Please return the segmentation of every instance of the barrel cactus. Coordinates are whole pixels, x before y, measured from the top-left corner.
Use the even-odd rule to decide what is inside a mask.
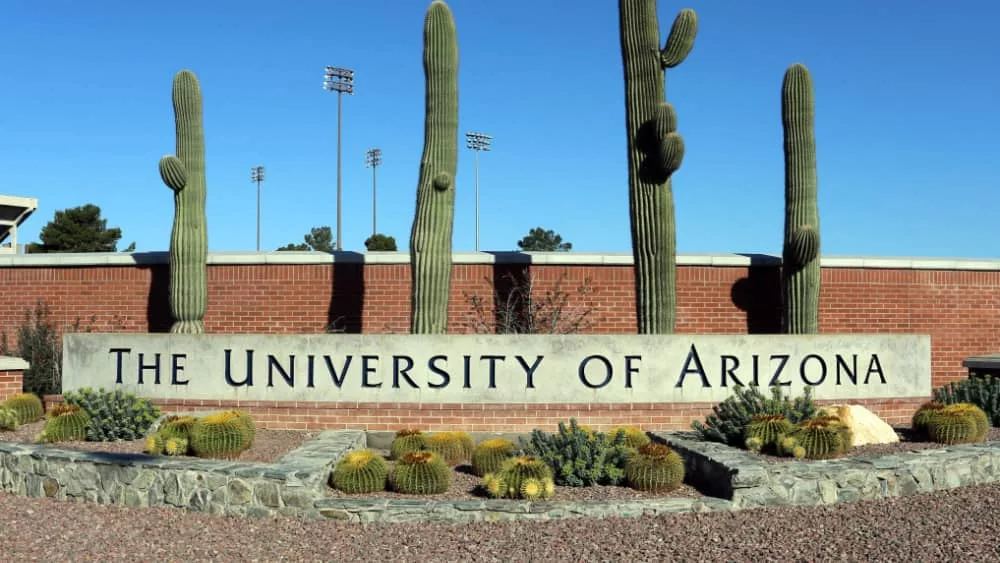
[[[407,453],[426,449],[426,443],[427,437],[420,429],[402,429],[396,432],[395,436],[390,445],[390,457],[395,460],[401,459],[403,455]]]
[[[553,470],[541,459],[534,456],[517,456],[504,461],[499,470],[494,473],[488,473],[483,478],[482,484],[488,493],[495,498],[525,498],[529,500],[534,500],[540,498],[549,498],[554,492]]]
[[[753,416],[745,431],[747,448],[753,451],[760,451],[771,448],[775,445],[779,437],[787,434],[795,427],[783,414],[762,414]]]
[[[189,451],[189,440],[186,438],[171,436],[163,439],[163,453],[169,456],[181,456],[186,455]]]
[[[945,407],[939,410],[934,411],[927,424],[927,432],[932,441],[945,444],[957,444],[970,443],[982,441],[988,429],[987,425],[984,429],[982,419],[975,411],[983,412],[973,405],[957,403]]]
[[[174,415],[165,419],[158,429],[157,433],[165,439],[170,438],[177,438],[188,439],[190,435],[190,431],[197,419],[193,416],[180,416]]]
[[[59,404],[52,407],[48,414],[46,422],[43,428],[40,441],[48,442],[81,441],[86,439],[88,426],[90,422],[90,418],[86,411],[75,405]]]
[[[833,424],[820,420],[811,419],[802,422],[786,436],[794,439],[794,446],[782,450],[794,452],[795,446],[802,446],[804,457],[811,459],[825,459],[837,457],[846,453],[849,446],[841,425]]]
[[[20,393],[8,398],[2,405],[4,408],[12,410],[16,413],[19,424],[26,424],[38,421],[44,417],[44,408],[40,399],[37,395],[30,393]]]
[[[625,441],[624,443],[627,448],[636,449],[646,444],[650,443],[650,439],[645,432],[638,428],[631,426],[620,426],[611,430],[608,434],[612,437],[619,433],[625,434]]]
[[[451,466],[455,466],[470,459],[474,447],[474,443],[471,437],[465,432],[436,432],[425,439],[425,448],[429,451],[437,453]]]
[[[922,404],[913,415],[911,423],[912,430],[924,436],[927,436],[927,428],[930,420],[934,413],[946,407],[946,404],[935,401],[929,401]]]
[[[174,322],[171,328],[171,333],[204,333],[203,318],[206,312],[207,294],[207,242],[205,155],[203,127],[202,95],[197,77],[190,70],[182,70],[174,76],[172,90],[176,135],[176,155],[163,156],[158,164],[162,181],[174,191],[175,213],[170,242],[169,262],[170,268],[170,307]]]
[[[638,329],[639,334],[664,334],[674,332],[676,311],[676,232],[671,177],[679,168],[684,154],[684,141],[678,132],[674,107],[665,101],[665,70],[677,66],[686,59],[693,47],[697,30],[697,16],[693,10],[683,9],[676,17],[668,37],[661,48],[656,0],[619,0],[620,41],[624,73],[627,135],[630,221],[635,271]]]
[[[158,433],[153,433],[146,437],[143,452],[152,455],[161,455],[164,450],[164,439],[162,435]]]
[[[248,426],[245,418],[237,411],[225,411],[204,416],[196,420],[190,429],[189,445],[194,454],[199,457],[229,459],[234,459],[251,446],[253,438],[252,430]]]
[[[625,466],[625,479],[629,487],[639,490],[654,492],[664,492],[673,490],[679,487],[683,481],[685,474],[684,459],[671,448],[662,444],[650,443],[642,446],[627,459]]]
[[[330,483],[336,489],[349,494],[371,493],[385,490],[388,476],[388,469],[384,459],[370,449],[366,449],[349,453],[337,463],[330,477]]]
[[[423,55],[426,89],[425,137],[418,182],[415,216],[410,239],[411,273],[411,333],[416,334],[446,334],[451,279],[453,226],[458,147],[458,52],[456,27],[450,8],[442,0],[434,0],[427,10],[423,32],[424,50]]]
[[[509,440],[501,438],[486,440],[477,445],[472,454],[472,470],[474,475],[482,477],[489,473],[493,473],[499,470],[504,461],[514,456],[517,449],[514,443]]]
[[[446,492],[451,485],[452,471],[440,455],[429,451],[415,451],[404,454],[394,466],[389,476],[389,481],[394,491],[406,494],[437,494]]]
[[[20,425],[18,413],[13,409],[5,407],[0,407],[0,430],[12,431],[17,429]]]
[[[785,220],[783,254],[782,287],[784,309],[783,322],[784,332],[788,334],[811,334],[819,331],[820,253],[820,238],[817,194],[816,151],[814,133],[814,107],[812,79],[807,68],[800,64],[793,64],[786,70],[782,87],[782,117],[784,136],[785,178]]]

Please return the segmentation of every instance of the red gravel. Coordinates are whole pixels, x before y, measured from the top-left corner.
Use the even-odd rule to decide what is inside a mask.
[[[372,561],[737,561],[741,562],[808,561],[910,562],[915,561],[996,561],[1000,556],[1000,485],[993,484],[905,498],[814,508],[778,508],[620,519],[506,523],[361,525],[330,521],[307,521],[285,518],[247,519],[190,513],[164,508],[140,509],[0,495],[0,552],[4,561]]]
[[[239,456],[238,461],[274,462],[301,445],[305,440],[318,435],[319,431],[275,430],[271,429],[256,429],[254,444]],[[74,441],[61,442],[51,445],[63,448],[90,451],[142,454],[145,443],[144,439],[130,441],[108,442]],[[0,431],[0,441],[11,442],[32,443],[44,426],[44,420],[23,425],[14,431]],[[177,456],[182,458],[191,456]]]
[[[915,434],[909,426],[899,426],[894,428],[901,442],[886,444],[870,444],[851,448],[842,458],[869,456],[892,455],[946,447],[946,444],[928,441],[919,435]],[[777,456],[764,453],[754,453],[747,451],[765,461],[773,463],[796,461],[797,458]],[[1000,428],[992,427],[986,437],[984,441],[1000,441]]]
[[[480,488],[481,478],[473,474],[469,465],[459,465],[452,471],[452,481],[450,489],[444,493],[431,495],[418,495],[398,493],[389,490],[370,494],[348,495],[331,487],[327,487],[327,496],[334,498],[388,498],[417,500],[421,499],[434,500],[481,500],[490,497]],[[553,501],[610,500],[627,500],[657,498],[698,498],[704,495],[688,484],[682,484],[678,489],[665,493],[651,493],[635,490],[625,486],[606,486],[572,487],[556,486]],[[390,472],[395,463],[389,456],[388,450],[372,449],[384,457]]]

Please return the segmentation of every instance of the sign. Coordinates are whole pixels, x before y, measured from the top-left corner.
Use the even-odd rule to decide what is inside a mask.
[[[876,334],[866,335],[259,335],[113,334],[71,333],[64,335],[63,390],[91,387],[118,388],[146,398],[271,401],[452,403],[647,403],[722,402],[737,385],[780,386],[785,393],[799,394],[810,385],[815,399],[864,399],[929,396],[931,392],[930,336],[924,335]]]

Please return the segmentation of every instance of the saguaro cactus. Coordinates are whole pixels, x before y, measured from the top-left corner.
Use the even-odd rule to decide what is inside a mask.
[[[453,221],[458,147],[458,90],[457,86],[458,56],[456,26],[450,9],[444,1],[436,0],[430,4],[425,17],[423,54],[426,89],[425,140],[419,175],[415,216],[410,239],[412,293],[411,298],[412,317],[411,332],[415,334],[446,334],[452,260]]]
[[[171,328],[172,333],[204,333],[203,317],[206,311],[207,293],[206,270],[207,248],[205,157],[202,115],[202,99],[199,83],[193,71],[183,70],[174,75],[172,94],[176,126],[176,155],[163,156],[159,163],[159,172],[165,184],[174,191],[175,213],[170,242],[170,306],[174,322]]]
[[[782,116],[784,136],[785,176],[785,223],[783,253],[783,331],[788,334],[809,334],[818,332],[819,315],[820,265],[820,240],[817,190],[816,155],[814,133],[814,108],[812,79],[806,67],[800,64],[793,64],[786,70],[782,87]]]
[[[632,241],[635,269],[638,329],[639,334],[664,334],[674,332],[676,301],[676,234],[671,176],[680,166],[684,152],[683,138],[676,132],[676,115],[672,106],[665,101],[665,70],[679,65],[692,50],[697,30],[697,16],[693,10],[684,9],[677,15],[667,40],[661,49],[656,0],[619,0],[621,47],[624,71],[629,172],[629,197]]]

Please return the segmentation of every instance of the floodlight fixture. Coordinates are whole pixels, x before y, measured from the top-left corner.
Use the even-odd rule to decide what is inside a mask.
[[[479,132],[466,132],[467,148],[473,150],[475,155],[475,251],[479,252],[479,173],[478,154],[482,151],[489,151],[493,138],[491,135]]]
[[[366,153],[366,167],[372,168],[373,181],[372,186],[372,206],[373,204],[372,217],[373,223],[372,230],[373,237],[377,232],[377,224],[376,220],[377,212],[377,199],[376,176],[376,170],[378,166],[382,164],[382,152],[380,148],[370,148]]]
[[[342,124],[342,94],[354,95],[354,70],[327,65],[325,69],[323,89],[337,93],[338,105],[337,136],[337,222],[336,250],[342,250],[342,159],[341,153]]]
[[[257,222],[256,245],[257,252],[260,252],[261,248],[261,184],[264,180],[265,174],[265,168],[262,166],[256,166],[251,168],[251,180],[257,184]]]

